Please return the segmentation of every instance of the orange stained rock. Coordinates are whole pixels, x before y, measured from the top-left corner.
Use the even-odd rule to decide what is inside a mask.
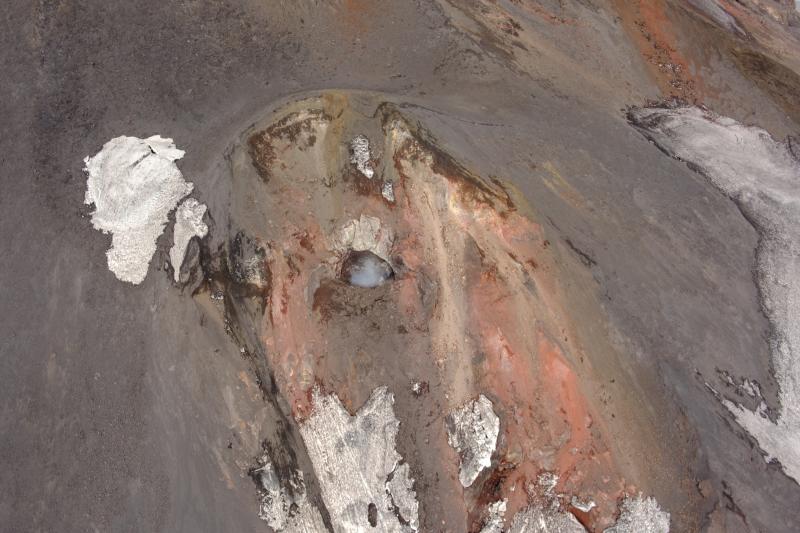
[[[615,502],[623,483],[599,427],[595,424],[578,379],[549,329],[561,331],[563,314],[559,306],[555,281],[547,274],[549,261],[544,251],[541,227],[513,210],[502,217],[492,206],[456,194],[454,211],[463,230],[473,237],[480,250],[481,264],[468,270],[466,285],[469,289],[470,331],[475,332],[484,356],[479,387],[490,395],[503,422],[501,426],[504,445],[500,468],[487,479],[481,499],[489,501],[508,497],[508,512],[512,514],[528,504],[528,496],[523,489],[543,471],[555,471],[560,477],[559,491],[577,495],[593,494],[599,507],[581,518],[591,528],[611,524],[616,507]]]
[[[265,317],[265,339],[266,353],[278,383],[297,417],[307,415],[310,407],[308,392],[314,385],[315,354],[321,344],[317,328],[308,310],[308,298],[306,292],[311,270],[303,264],[317,259],[314,243],[318,240],[319,230],[315,221],[309,220],[304,230],[289,226],[284,229],[283,239],[275,245],[270,266],[273,278],[272,293],[270,297],[271,304]]]
[[[668,14],[665,0],[613,0],[625,30],[639,50],[664,97],[678,97],[696,103],[702,102],[702,96],[705,90],[705,85],[700,77],[692,74],[690,69],[691,61],[680,51],[679,42]]]
[[[347,30],[355,35],[359,35],[364,33],[370,28],[370,20],[374,17],[378,16],[374,0],[344,0],[338,16]]]

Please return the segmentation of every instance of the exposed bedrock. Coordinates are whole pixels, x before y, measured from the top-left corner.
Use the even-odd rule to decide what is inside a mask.
[[[669,459],[670,445],[636,437],[653,434],[648,417],[625,418],[642,400],[633,386],[625,398],[631,408],[618,411],[593,381],[592,366],[609,363],[578,341],[560,276],[585,267],[570,251],[551,244],[549,229],[513,188],[497,178],[485,179],[447,153],[423,126],[380,97],[331,92],[285,104],[250,127],[227,153],[231,184],[230,214],[228,243],[218,250],[204,249],[205,288],[219,303],[223,321],[257,369],[263,393],[284,414],[286,432],[266,435],[269,450],[280,449],[288,459],[278,472],[279,486],[258,487],[278,511],[277,524],[294,517],[280,514],[287,499],[280,490],[301,472],[308,490],[302,501],[313,503],[326,527],[339,532],[380,523],[383,530],[478,531],[489,523],[508,531],[545,513],[552,522],[596,532],[615,525],[623,498],[640,490],[649,495],[651,481],[643,473],[655,469],[682,479],[693,475]],[[698,504],[691,491],[674,496],[684,510]],[[370,454],[383,454],[379,468],[371,463]],[[692,512],[679,516],[679,525],[695,519]]]

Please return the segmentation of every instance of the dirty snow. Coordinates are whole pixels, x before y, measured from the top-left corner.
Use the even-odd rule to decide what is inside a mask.
[[[495,449],[499,430],[499,419],[493,410],[492,402],[482,394],[476,400],[472,400],[463,406],[455,410],[446,417],[446,425],[449,444],[459,453],[461,460],[459,475],[459,479],[463,487],[470,487],[483,469],[491,466],[491,457]]]
[[[768,462],[777,458],[786,473],[798,483],[800,475],[800,165],[785,144],[773,140],[766,131],[759,128],[745,126],[729,118],[716,116],[693,106],[674,109],[637,109],[630,112],[631,120],[644,134],[669,154],[693,164],[718,188],[737,203],[761,235],[756,254],[757,281],[764,311],[771,323],[773,331],[770,346],[773,364],[779,384],[780,411],[775,424],[766,415],[766,408],[753,412],[729,400],[722,400],[739,422],[758,442]]]
[[[414,481],[411,476],[409,464],[403,463],[394,470],[391,480],[386,483],[386,489],[389,496],[394,507],[404,519],[408,522],[411,529],[415,531],[419,528],[418,516],[419,510],[419,506],[413,486]]]
[[[596,503],[592,500],[583,500],[575,496],[571,497],[571,505],[580,511],[588,513],[595,507],[596,507]]]
[[[323,395],[316,389],[313,394],[313,410],[308,419],[299,426],[320,485],[324,503],[329,512],[335,532],[367,531],[373,529],[368,520],[368,506],[373,503],[377,509],[377,531],[396,532],[416,531],[418,521],[418,506],[408,465],[398,465],[402,458],[394,447],[399,426],[393,410],[394,397],[386,387],[378,387],[354,416],[350,415],[335,395]],[[406,525],[397,516],[401,516]]]
[[[195,236],[201,238],[205,237],[208,232],[208,226],[203,222],[203,218],[207,209],[206,205],[199,203],[195,198],[188,198],[179,205],[176,212],[173,243],[169,253],[170,261],[174,270],[174,281],[179,282],[181,266],[184,260],[187,247],[191,239]]]
[[[392,182],[388,181],[383,183],[381,191],[382,196],[389,202],[394,204],[395,200],[394,187]]]
[[[277,532],[286,531],[292,533],[321,533],[327,531],[319,511],[306,499],[305,485],[301,471],[297,473],[288,483],[282,483],[270,459],[266,455],[260,459],[261,466],[253,472],[260,484],[259,496],[260,502],[258,516]]]
[[[355,286],[365,288],[373,288],[382,285],[393,277],[393,271],[390,265],[385,261],[376,255],[367,251],[361,252],[353,252],[349,254],[342,268],[342,272],[343,276],[348,283]]]
[[[99,153],[84,160],[87,177],[87,189],[84,202],[95,206],[91,220],[94,228],[112,235],[112,244],[107,253],[108,266],[118,279],[135,284],[142,283],[147,273],[149,263],[156,249],[156,242],[168,221],[168,215],[182,198],[192,191],[193,185],[185,181],[174,161],[183,157],[184,152],[176,148],[172,140],[155,136],[144,139],[122,136],[108,141]]]
[[[517,513],[506,533],[586,533],[585,529],[572,514],[554,509],[546,509],[538,505],[532,505]],[[637,533],[645,533],[645,531],[641,531]]]
[[[553,472],[542,472],[537,476],[536,487],[543,497],[547,499],[553,499],[557,496],[555,490],[559,480],[559,476]]]
[[[650,497],[644,499],[640,493],[637,498],[626,498],[622,503],[620,516],[615,525],[609,528],[605,529],[604,533],[669,533],[670,515],[660,509],[655,499]]]
[[[351,163],[355,165],[358,170],[367,178],[372,179],[374,175],[374,171],[372,167],[371,160],[370,146],[369,139],[363,135],[359,135],[351,140],[350,146],[352,154],[351,157]]]
[[[345,252],[349,250],[360,251],[369,251],[389,263],[389,255],[394,239],[394,234],[392,230],[384,226],[379,218],[362,214],[357,220],[353,219],[344,224],[334,238],[333,247],[340,252]]]

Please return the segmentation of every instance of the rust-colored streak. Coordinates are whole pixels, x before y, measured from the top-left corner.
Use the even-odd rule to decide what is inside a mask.
[[[664,97],[675,97],[695,103],[701,103],[704,91],[702,79],[692,73],[690,69],[691,62],[681,51],[664,0],[614,0],[614,4],[624,28],[638,49]]]
[[[551,339],[566,326],[559,318],[565,315],[558,302],[556,281],[548,276],[550,262],[540,227],[517,212],[507,210],[511,203],[502,197],[476,193],[480,188],[452,173],[447,180],[451,200],[450,215],[461,232],[469,237],[477,248],[478,262],[464,264],[468,307],[471,311],[467,327],[477,337],[483,355],[478,388],[490,394],[503,420],[502,475],[496,472],[487,480],[477,497],[479,503],[493,501],[499,497],[508,498],[508,512],[512,514],[529,504],[528,488],[542,471],[556,472],[560,479],[559,489],[568,494],[594,494],[598,507],[581,518],[590,530],[599,530],[613,522],[617,499],[624,484],[606,444],[604,435],[596,425],[578,381],[560,346]]]
[[[360,35],[368,31],[371,25],[370,21],[376,19],[377,15],[376,8],[376,0],[344,0],[342,6],[339,11],[339,18],[347,30],[355,35]]]
[[[541,5],[538,0],[520,0],[520,4],[525,8],[543,20],[551,24],[558,25],[566,25],[575,26],[581,24],[578,19],[562,16],[548,10]]]

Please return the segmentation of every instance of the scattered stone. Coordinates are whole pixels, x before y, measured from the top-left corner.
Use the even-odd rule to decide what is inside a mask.
[[[234,281],[238,284],[262,291],[270,287],[271,275],[267,263],[267,250],[261,245],[259,241],[246,235],[245,233],[240,231],[236,235],[231,245],[229,253],[229,263],[230,273]]]
[[[448,436],[448,442],[459,454],[461,459],[459,479],[463,487],[470,487],[482,470],[491,465],[491,457],[495,449],[499,430],[499,419],[494,412],[492,402],[482,394],[478,398],[453,411],[445,420]]]
[[[300,425],[300,430],[319,481],[323,499],[335,532],[367,531],[375,527],[378,531],[395,532],[412,532],[418,527],[418,506],[408,465],[398,465],[401,458],[395,447],[399,423],[393,412],[394,397],[385,387],[378,387],[355,415],[350,415],[335,395],[324,396],[317,389],[313,393],[313,409],[307,420]]]
[[[502,499],[504,500],[497,501],[489,505],[487,511],[488,516],[484,523],[480,533],[503,533],[504,519],[507,503],[507,499]]]
[[[761,399],[762,395],[758,383],[752,380],[744,379],[742,383],[741,388],[745,393],[755,399]]]
[[[175,161],[183,157],[184,151],[177,149],[172,140],[156,136],[145,139],[123,136],[108,141],[97,155],[84,158],[87,186],[84,203],[96,206],[90,218],[95,229],[112,235],[112,244],[107,253],[108,266],[118,279],[134,284],[140,284],[146,276],[150,261],[156,250],[156,242],[168,221],[168,215],[181,199],[192,191],[194,185],[185,181]]]
[[[429,391],[429,385],[427,381],[420,381],[414,380],[411,389],[415,396],[421,396]]]
[[[202,238],[206,236],[208,232],[208,226],[202,221],[207,209],[206,205],[199,203],[195,198],[188,198],[179,205],[176,211],[176,216],[173,234],[173,245],[170,250],[169,254],[171,263],[174,271],[174,279],[177,283],[180,279],[181,266],[184,260],[189,242],[194,237]]]
[[[374,169],[372,168],[369,138],[363,135],[358,135],[350,142],[351,154],[351,158],[350,160],[363,175],[369,179],[372,179],[374,175]]]
[[[537,477],[537,486],[543,497],[550,499],[556,498],[555,489],[559,480],[559,476],[553,472],[542,472]]]
[[[620,517],[614,526],[605,529],[604,533],[669,533],[670,515],[660,509],[655,499],[651,497],[643,498],[640,493],[637,498],[626,498],[622,504]]]

